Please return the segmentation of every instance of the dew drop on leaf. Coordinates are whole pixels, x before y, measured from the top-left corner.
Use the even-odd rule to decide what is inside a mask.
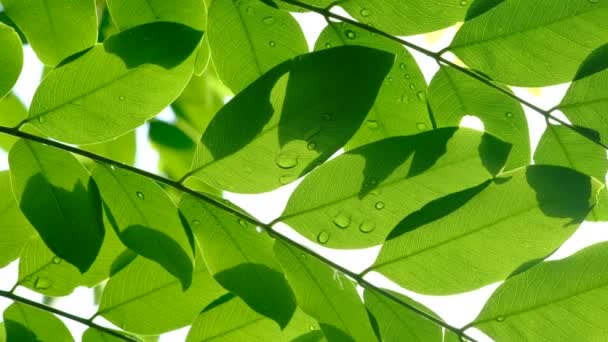
[[[279,183],[283,185],[285,185],[289,184],[297,179],[297,177],[289,175],[284,175],[279,178]]]
[[[371,14],[369,10],[365,8],[364,8],[360,10],[360,15],[363,17],[367,17],[371,15],[369,14]]]
[[[125,96],[119,96],[119,100],[122,101],[124,101],[126,99]]]
[[[400,65],[400,69],[403,70],[405,70],[407,67],[405,63],[401,63]]]
[[[273,16],[270,16],[263,18],[263,22],[266,24],[270,24],[274,23],[275,20]]]
[[[270,47],[275,47],[276,45],[277,44],[273,41],[270,41],[269,44]]]
[[[385,203],[380,201],[375,204],[375,208],[378,210],[381,210],[385,208]]]
[[[411,83],[409,87],[411,90],[415,90],[416,88],[416,87],[413,83],[412,84]]]
[[[469,0],[462,0],[461,2],[460,0],[460,5],[463,6],[467,6],[469,2],[467,1]]]
[[[336,216],[333,221],[334,225],[342,229],[345,229],[349,227],[351,223],[351,221],[350,217],[343,214],[340,214]]]
[[[43,123],[45,120],[43,116],[39,116],[38,118],[38,122],[41,123]]]
[[[417,98],[418,96],[419,101],[424,102],[426,101],[426,94],[422,91],[421,91],[417,93]]]
[[[37,277],[34,283],[34,288],[40,290],[45,290],[50,288],[51,287],[51,283],[48,279],[41,277]]]
[[[244,227],[246,226],[246,222],[242,219],[238,219],[238,223],[239,225]]]
[[[372,232],[375,228],[376,227],[375,223],[365,221],[360,224],[359,229],[362,233],[368,233]]]
[[[417,123],[416,126],[419,131],[423,131],[427,130],[427,125],[424,123]]]
[[[287,154],[279,154],[276,159],[276,162],[277,166],[283,169],[290,169],[296,167],[298,163],[297,157]]]
[[[53,257],[52,259],[52,263],[56,264],[60,264],[62,260],[60,259],[62,258],[57,257]]]
[[[247,7],[246,9],[246,13],[250,15],[252,15],[256,12],[255,11],[252,7]]]
[[[138,191],[136,194],[138,198],[143,199],[145,198],[145,196],[142,192]]]
[[[332,46],[332,44],[330,43],[326,43],[325,46],[327,48],[331,48]]]
[[[315,150],[316,148],[316,143],[312,142],[310,142],[307,146],[308,149],[311,150]]]
[[[329,233],[328,233],[325,231],[321,231],[317,236],[317,241],[322,244],[326,244],[329,240]]]
[[[496,319],[496,321],[500,322],[504,322],[505,321],[505,317],[503,316],[498,316]]]
[[[351,39],[351,40],[356,38],[356,33],[354,31],[350,30],[346,30],[345,33],[347,38]]]
[[[507,112],[505,115],[506,117],[510,119],[513,118],[513,113],[511,112]]]
[[[379,125],[377,121],[375,120],[367,120],[366,122],[366,126],[371,129],[374,129],[378,128]]]
[[[407,79],[410,79],[412,77],[408,74],[406,74],[403,76]]]

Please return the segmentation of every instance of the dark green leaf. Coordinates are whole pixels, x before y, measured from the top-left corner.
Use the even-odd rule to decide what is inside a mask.
[[[462,118],[466,115],[473,115],[478,117],[483,123],[486,131],[506,142],[511,143],[513,147],[504,169],[509,170],[528,165],[530,161],[530,141],[527,121],[522,107],[518,102],[495,89],[453,68],[443,65],[440,70],[434,77],[429,88],[429,103],[432,109],[434,118],[438,127],[458,126]]]
[[[319,50],[344,45],[359,45],[379,49],[394,54],[396,58],[392,68],[381,88],[364,124],[347,145],[349,149],[385,138],[395,136],[415,134],[432,128],[426,102],[426,91],[427,85],[419,68],[411,54],[401,45],[346,23],[332,23],[323,30],[316,43],[315,50]]]
[[[101,201],[97,187],[87,171],[73,155],[55,148],[21,139],[11,149],[9,159],[13,189],[22,211],[50,249],[61,258],[74,265],[83,273],[87,271],[96,258],[103,241],[105,231],[103,227]]]
[[[182,291],[181,285],[177,279],[157,264],[139,256],[132,263],[110,279],[104,291],[98,314],[123,329],[135,333],[148,335],[159,334],[191,324],[202,309],[216,298],[225,292],[213,279],[206,269],[201,259],[197,260],[191,286],[186,291]]]
[[[214,1],[209,9],[208,36],[213,61],[222,80],[236,94],[275,66],[289,59],[308,51],[307,43],[298,23],[289,13],[275,9],[257,0],[248,0],[232,1]]]
[[[149,135],[150,141],[153,147],[158,151],[160,156],[159,163],[159,169],[173,179],[178,179],[188,172],[192,164],[192,161],[196,151],[196,142],[178,126],[161,121],[155,120],[150,121]]]
[[[2,268],[17,258],[20,254],[23,247],[30,238],[36,234],[35,231],[24,216],[19,208],[19,205],[12,194],[12,189],[9,171],[0,171],[0,192],[3,194],[0,198],[0,268]]]
[[[88,328],[84,333],[82,338],[82,342],[124,342],[124,340],[97,329],[93,328]]]
[[[608,2],[593,0],[558,1],[554,0],[516,0],[504,1],[471,20],[465,22],[448,48],[470,67],[481,71],[496,80],[510,85],[538,87],[570,81],[574,78],[577,69],[590,51],[608,42]]]
[[[499,172],[507,158],[510,146],[486,134],[467,129],[445,128],[412,136],[389,138],[355,149],[325,164],[306,178],[292,195],[280,219],[309,239],[334,248],[357,248],[368,247],[382,243],[390,231],[399,221],[425,204],[442,196],[474,186],[492,177]]]
[[[97,18],[94,0],[86,0],[55,1],[41,0],[2,0],[3,8],[23,32],[40,60],[45,64],[55,66],[69,56],[93,46],[97,40]]]
[[[192,279],[193,267],[192,247],[179,218],[177,207],[159,185],[149,179],[133,173],[100,164],[93,171],[93,176],[99,185],[108,218],[113,225],[121,241],[131,250],[158,263],[181,282],[184,289],[188,288]]]
[[[210,272],[223,287],[239,296],[255,311],[276,321],[283,330],[292,318],[297,305],[294,296],[273,253],[273,240],[264,232],[257,232],[256,227],[234,215],[186,194],[180,204],[180,210],[187,219],[200,248],[204,259]]]
[[[193,50],[198,46],[202,33],[180,24],[163,22],[158,22],[139,26],[115,35],[76,57],[72,61],[52,70],[44,79],[33,99],[28,122],[46,134],[56,139],[75,144],[88,144],[106,141],[117,137],[140,125],[147,119],[157,114],[177,97],[192,75],[194,59]]]
[[[394,59],[393,55],[379,50],[356,46],[345,46],[305,55],[284,63],[267,73],[226,105],[214,118],[205,132],[191,174],[221,189],[237,192],[252,193],[272,190],[295,180],[328,158],[347,142],[359,127],[372,106],[378,90]]]
[[[0,94],[0,99],[6,95],[14,86],[21,72],[23,61],[23,52],[19,35],[10,27],[0,22]]]
[[[531,340],[564,341],[605,341],[608,337],[605,323],[608,318],[605,304],[608,299],[608,272],[606,272],[606,261],[608,257],[608,243],[602,243],[585,249],[563,260],[546,262],[539,264],[525,272],[513,276],[500,286],[488,301],[479,315],[471,325],[481,330],[497,341]]]
[[[573,234],[594,205],[597,193],[602,186],[598,181],[570,169],[551,166],[530,166],[505,173],[495,180],[457,194],[449,195],[429,204],[417,212],[405,218],[391,233],[374,265],[369,269],[381,273],[397,283],[419,293],[434,294],[451,294],[475,289],[504,279],[525,263],[543,259],[555,250]]]
[[[331,268],[316,258],[308,256],[299,250],[280,241],[276,241],[274,248],[275,253],[293,289],[299,305],[303,311],[317,319],[329,341],[338,336],[344,337],[339,341],[376,341],[375,336],[364,307],[351,280]]]
[[[52,314],[48,312],[20,303],[13,303],[4,313],[4,321],[6,332],[7,341],[24,342],[51,342],[73,342],[74,340],[64,323]]]

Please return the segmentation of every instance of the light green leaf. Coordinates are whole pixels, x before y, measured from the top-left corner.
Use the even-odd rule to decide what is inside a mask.
[[[93,328],[88,328],[84,333],[82,338],[82,342],[124,342],[124,339],[119,338],[97,329]]]
[[[0,342],[6,342],[6,334],[4,322],[0,322]]]
[[[21,303],[15,302],[4,311],[4,321],[6,332],[7,341],[31,342],[35,342],[39,341],[44,342],[73,342],[74,340],[69,331],[62,321],[49,312]]]
[[[510,278],[495,291],[471,326],[478,328],[497,341],[533,340],[562,341],[604,341],[608,339],[608,331],[605,323],[608,318],[605,304],[608,299],[608,274],[606,270],[606,261],[608,257],[608,243],[603,243],[587,248],[564,260],[544,262]]]
[[[18,258],[23,247],[31,237],[35,235],[36,233],[22,213],[17,202],[12,193],[12,189],[9,171],[0,171],[0,193],[4,194],[0,198],[0,268],[4,267],[14,260]]]
[[[23,52],[19,36],[15,30],[8,26],[0,22],[0,49],[1,53],[0,60],[0,99],[2,99],[14,86],[21,72],[23,64]]]
[[[181,282],[184,289],[188,288],[192,279],[193,267],[193,253],[189,238],[179,218],[177,207],[160,186],[148,178],[120,169],[114,169],[110,166],[99,164],[93,171],[93,177],[99,185],[107,215],[122,242],[132,251],[158,263]]]
[[[219,298],[202,311],[190,329],[186,342],[221,341],[229,342],[236,341],[290,341],[302,334],[308,333],[318,327],[317,322],[298,310],[284,330],[280,330],[275,323],[252,310],[240,299],[231,294]]]
[[[222,81],[235,93],[239,93],[247,86],[277,65],[298,55],[308,52],[307,42],[298,23],[289,13],[275,9],[258,0],[241,0],[239,1],[214,1],[209,9],[208,28],[207,32],[211,51],[211,56]]]
[[[153,147],[158,151],[160,158],[158,163],[159,169],[173,179],[178,179],[189,171],[196,151],[196,142],[187,134],[181,128],[176,125],[157,120],[151,120],[149,123],[149,140]]]
[[[44,243],[39,237],[34,237],[25,245],[21,254],[19,262],[19,269],[18,284],[37,292],[46,296],[56,297],[69,295],[80,283],[82,276],[76,267],[66,262],[54,254]]]
[[[495,89],[449,66],[443,66],[434,77],[429,88],[429,101],[437,127],[458,127],[461,120],[465,115],[473,115],[477,117],[483,122],[485,131],[506,142],[511,143],[513,147],[504,169],[509,170],[530,164],[530,141],[527,120],[522,107],[518,102]]]
[[[182,291],[181,285],[177,279],[157,264],[139,256],[129,265],[110,279],[104,291],[98,314],[123,329],[135,333],[149,335],[159,334],[191,324],[206,305],[225,292],[213,279],[204,266],[203,261],[198,258],[191,285],[186,291]]]
[[[274,248],[275,253],[294,291],[298,304],[302,310],[317,320],[329,341],[339,338],[340,341],[376,341],[375,336],[364,307],[356,291],[354,284],[347,278],[312,256],[308,256],[299,250],[280,241],[276,241]]]
[[[502,2],[481,15],[465,22],[455,37],[449,49],[470,67],[486,74],[496,81],[512,85],[538,87],[570,81],[574,78],[577,69],[590,51],[608,42],[608,2],[591,0],[509,0]]]
[[[83,273],[87,271],[96,258],[103,241],[105,231],[103,227],[101,202],[98,189],[88,172],[72,154],[49,146],[25,140],[20,140],[14,144],[9,154],[9,160],[13,189],[22,211],[50,249],[61,258],[74,265]]]
[[[41,0],[2,0],[3,8],[23,32],[40,60],[47,65],[55,66],[68,57],[94,45],[97,40],[97,15],[94,1],[88,0],[55,1]]]
[[[132,131],[119,137],[102,143],[82,146],[79,148],[88,151],[127,165],[132,165],[135,163],[136,151],[136,136],[135,131]]]
[[[344,8],[348,13],[360,22],[367,23],[395,35],[409,35],[433,31],[450,26],[459,21],[463,20],[472,1],[464,0],[440,0],[436,1],[414,0],[402,1],[404,0],[344,0],[339,2],[339,6]]]
[[[195,57],[192,52],[198,45],[202,33],[180,24],[163,22],[158,22],[139,26],[115,35],[76,57],[71,61],[53,70],[44,78],[33,99],[28,122],[52,138],[75,144],[88,144],[106,141],[117,137],[142,124],[147,119],[155,115],[176,99],[191,77]]]
[[[113,20],[121,31],[129,29],[142,24],[159,21],[172,22],[179,23],[201,31],[205,29],[206,12],[204,1],[200,0],[182,0],[178,1],[154,0],[107,0],[107,6]]]
[[[205,132],[193,168],[190,174],[220,189],[236,192],[251,193],[269,191],[294,181],[328,158],[347,142],[359,127],[372,106],[381,83],[391,67],[394,56],[383,51],[357,46],[344,46],[300,56],[278,66],[259,79],[220,110]]]
[[[377,271],[399,284],[419,293],[438,295],[469,291],[504,279],[525,263],[542,260],[555,250],[573,234],[595,203],[597,193],[602,186],[598,181],[570,169],[551,166],[530,166],[505,173],[495,180],[455,194],[449,195],[429,204],[400,222],[390,234],[375,263],[369,270]]]
[[[605,117],[608,112],[608,94],[605,90],[608,86],[608,44],[605,44],[591,53],[579,69],[575,78],[563,99],[557,108],[564,113],[573,124],[593,130],[598,133],[591,136],[597,140],[599,134],[599,140],[608,144],[608,124],[605,120]]]
[[[342,45],[359,45],[379,49],[394,54],[396,58],[392,68],[381,88],[373,106],[369,112],[365,122],[347,145],[347,150],[388,137],[415,134],[432,128],[426,101],[426,91],[427,85],[419,68],[411,54],[402,46],[383,37],[371,34],[367,31],[346,23],[331,23],[323,31],[316,42],[315,51]]]
[[[412,136],[388,138],[353,150],[325,164],[306,178],[293,193],[285,210],[279,220],[287,224],[309,239],[334,248],[361,248],[381,244],[391,230],[406,216],[431,201],[451,193],[477,185],[499,172],[506,161],[510,146],[489,135],[468,129],[444,128]]]
[[[187,220],[197,241],[209,271],[223,287],[242,298],[253,310],[276,321],[282,329],[286,327],[296,309],[295,297],[283,274],[281,269],[273,254],[273,239],[264,232],[257,232],[255,226],[232,214],[188,195],[184,195],[180,204],[180,210]]]
[[[28,114],[27,110],[20,100],[12,93],[7,94],[4,98],[0,98],[0,126],[9,127],[15,127],[23,120],[27,118]],[[0,149],[8,152],[12,146],[18,139],[14,137],[6,134],[0,134]]]
[[[378,334],[383,342],[411,341],[413,342],[418,341],[422,342],[431,341],[443,341],[443,332],[442,326],[423,317],[404,306],[382,295],[367,289],[364,292],[364,297],[365,305],[371,315],[375,320],[377,327]],[[431,310],[412,300],[396,293],[391,293],[394,295],[422,310],[436,316]],[[449,331],[445,331],[446,338],[450,337],[457,341],[458,339],[456,335]]]

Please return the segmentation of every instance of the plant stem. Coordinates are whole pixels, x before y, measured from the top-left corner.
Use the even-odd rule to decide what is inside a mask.
[[[119,332],[109,328],[101,326],[91,321],[69,313],[28,299],[7,291],[0,290],[0,296],[13,300],[13,301],[22,303],[54,314],[59,315],[74,321],[98,330],[113,336],[129,342],[139,342],[137,339],[127,336]]]
[[[515,100],[543,116],[548,120],[548,118],[566,127],[603,148],[608,150],[608,146],[600,141],[590,137],[577,127],[570,124],[552,115],[551,112],[555,109],[545,110],[524,99],[521,98],[501,86],[473,71],[467,68],[461,66],[441,56],[444,52],[449,50],[449,48],[440,51],[439,53],[431,51],[374,27],[345,17],[331,12],[331,6],[327,8],[322,8],[311,5],[295,0],[275,0],[289,4],[320,14],[326,18],[330,18],[338,20],[379,35],[393,41],[412,49],[429,57],[441,64],[449,66],[477,80]]]
[[[272,228],[279,221],[275,220],[268,225],[249,215],[235,209],[221,202],[206,194],[197,192],[185,186],[179,182],[110,159],[75,147],[20,131],[16,128],[11,128],[0,126],[0,133],[4,133],[10,135],[44,144],[69,152],[86,157],[92,160],[110,165],[126,170],[171,187],[184,193],[186,193],[221,209],[226,211],[263,229],[274,238],[295,247],[308,254],[322,261],[328,265],[350,277],[363,287],[376,292],[401,305],[409,309],[415,313],[453,332],[459,336],[474,342],[476,340],[468,336],[460,329],[451,325],[436,317],[402,300],[388,291],[378,287],[368,281],[360,274],[353,272],[342,266],[337,264],[314,251],[306,247],[301,245],[282,234]],[[84,322],[89,320],[79,318]]]

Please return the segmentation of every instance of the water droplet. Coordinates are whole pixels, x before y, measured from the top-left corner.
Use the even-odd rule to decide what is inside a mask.
[[[496,321],[500,322],[504,322],[505,321],[505,317],[501,315],[502,316],[498,316],[496,319]]]
[[[60,264],[62,260],[61,258],[57,257],[53,257],[52,259],[52,263],[56,264]]]
[[[359,229],[362,233],[368,233],[372,232],[375,228],[376,227],[375,223],[371,222],[367,222],[365,221],[360,224]]]
[[[403,76],[407,79],[410,79],[412,77],[408,74],[406,74]]]
[[[324,121],[328,121],[332,120],[332,114],[328,113],[325,113],[321,115],[321,117]]]
[[[369,10],[365,8],[364,8],[360,10],[360,15],[363,17],[367,17],[371,15],[369,14],[371,14]]]
[[[137,191],[136,194],[138,198],[142,199],[146,198],[145,197],[143,193],[139,191]]]
[[[302,260],[306,260],[307,259],[307,255],[304,253],[300,253],[300,257]]]
[[[505,115],[506,117],[510,119],[513,118],[513,113],[511,112],[507,112]]]
[[[342,229],[345,229],[349,227],[351,223],[351,219],[350,217],[343,214],[338,214],[333,220],[334,225]]]
[[[413,83],[412,84],[411,83],[409,87],[411,90],[415,90],[416,88],[416,87]]]
[[[246,13],[250,15],[252,15],[256,12],[255,11],[252,7],[247,7],[246,9]]]
[[[326,43],[325,46],[327,48],[331,48],[332,46],[332,44],[330,43]]]
[[[351,39],[351,40],[356,38],[356,33],[354,31],[350,30],[346,30],[345,33],[347,38]]]
[[[417,97],[419,100],[419,101],[424,103],[426,100],[426,96],[425,92],[421,91],[417,93]]]
[[[328,235],[330,234],[325,231],[321,231],[317,236],[317,241],[322,244],[326,244],[328,241],[330,236]]]
[[[424,123],[417,123],[416,126],[419,131],[426,131],[427,129],[427,125]]]
[[[270,16],[263,18],[263,22],[266,24],[270,24],[274,23],[275,20],[273,16]]]
[[[462,0],[461,2],[460,0],[460,5],[463,6],[467,6],[468,4],[468,0]]]
[[[400,69],[403,70],[405,70],[407,67],[405,63],[401,63],[400,65]]]
[[[314,331],[312,330],[316,330],[315,329],[314,325],[310,325],[309,328],[309,330]]]
[[[385,206],[384,202],[378,202],[375,204],[375,208],[378,210],[381,210],[385,208]]]
[[[399,103],[407,103],[409,102],[408,98],[405,94],[401,96],[398,100]]]
[[[44,123],[45,120],[43,116],[39,116],[38,118],[38,122],[40,123]]]
[[[238,224],[243,227],[247,226],[246,225],[246,222],[242,219],[238,219]]]
[[[48,279],[41,277],[37,277],[34,283],[35,290],[36,289],[41,290],[45,290],[50,288],[51,287],[51,283]]]
[[[289,175],[284,175],[279,178],[279,183],[283,185],[285,185],[289,184],[297,179],[297,177]]]
[[[316,148],[316,143],[312,142],[310,142],[307,146],[308,149],[311,150],[315,150]]]
[[[200,223],[200,221],[198,220],[193,220],[192,223],[193,226],[198,226]]]
[[[119,100],[122,101],[124,101],[126,99],[125,96],[119,96]]]
[[[297,157],[287,154],[281,154],[277,156],[276,161],[277,166],[283,169],[290,169],[296,167],[298,163]]]
[[[276,45],[277,44],[273,41],[270,41],[269,44],[270,47],[275,47]]]
[[[379,125],[377,121],[375,120],[367,120],[366,122],[366,126],[371,129],[375,129],[379,127]]]
[[[595,3],[599,3],[599,0],[588,0],[589,2],[595,4]]]
[[[391,76],[389,76],[388,79],[388,81],[393,81],[393,77]]]

